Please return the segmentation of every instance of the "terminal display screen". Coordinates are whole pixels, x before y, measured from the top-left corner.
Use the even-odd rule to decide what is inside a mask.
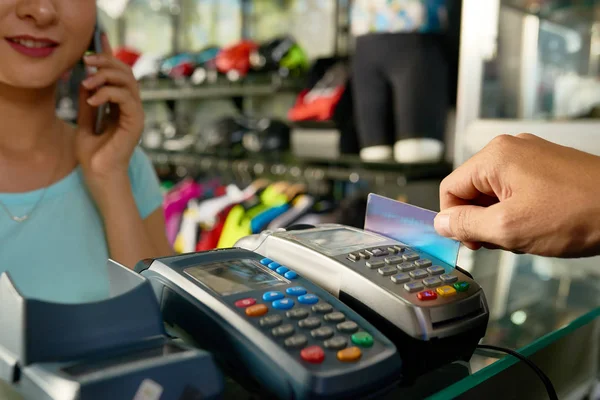
[[[344,228],[337,229],[321,230],[314,231],[296,232],[293,235],[296,239],[312,245],[324,250],[328,253],[345,253],[350,249],[359,246],[365,248],[383,241],[382,238],[367,233]]]
[[[236,260],[227,261],[190,267],[183,271],[190,276],[208,287],[223,296],[255,290],[262,290],[271,287],[290,283],[286,279],[264,268],[254,260]]]

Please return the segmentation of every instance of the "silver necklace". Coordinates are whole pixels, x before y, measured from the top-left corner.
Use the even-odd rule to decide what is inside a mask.
[[[22,223],[30,219],[30,218],[37,209],[42,202],[49,188],[52,184],[61,164],[62,152],[63,148],[61,146],[61,150],[59,154],[58,162],[52,175],[49,183],[43,190],[38,200],[30,211],[30,212],[24,215],[20,216],[16,216],[12,214],[6,205],[0,200],[0,205],[8,216],[12,220],[17,223]]]

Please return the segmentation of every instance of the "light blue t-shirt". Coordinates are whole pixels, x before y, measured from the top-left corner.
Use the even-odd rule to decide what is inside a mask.
[[[26,297],[62,303],[77,303],[103,300],[109,298],[109,285],[106,265],[109,256],[102,218],[84,183],[81,167],[77,168],[66,177],[48,188],[44,198],[28,221],[20,223],[13,222],[4,211],[0,209],[0,273],[8,270],[18,290]],[[129,174],[135,199],[140,215],[144,219],[161,206],[163,198],[157,177],[150,161],[141,149],[137,148],[130,161]],[[20,216],[29,213],[40,197],[42,189],[30,192],[17,194],[0,193],[0,199],[9,209],[13,215]]]

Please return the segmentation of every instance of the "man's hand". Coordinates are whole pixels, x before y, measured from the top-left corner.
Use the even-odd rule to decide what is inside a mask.
[[[511,251],[558,257],[580,257],[600,254],[600,158],[574,149],[558,145],[529,134],[522,134],[515,137],[506,135],[499,136],[442,182],[440,190],[441,210],[435,221],[435,227],[440,234],[460,240],[468,247],[475,250],[482,247],[507,249]]]

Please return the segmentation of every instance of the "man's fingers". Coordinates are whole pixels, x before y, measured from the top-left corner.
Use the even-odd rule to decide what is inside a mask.
[[[436,230],[443,236],[450,237],[465,243],[488,243],[502,246],[505,243],[499,243],[503,238],[502,234],[503,230],[500,217],[503,210],[502,204],[498,204],[490,207],[462,206],[452,207],[441,212],[437,215],[434,222]]]

